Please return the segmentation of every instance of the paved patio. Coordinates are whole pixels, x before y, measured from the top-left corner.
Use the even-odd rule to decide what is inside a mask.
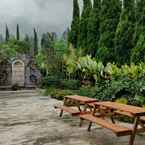
[[[98,126],[94,125],[92,132],[88,133],[86,130],[88,125],[86,122],[82,128],[78,127],[79,123],[79,119],[72,117],[66,114],[60,119],[58,116],[58,112],[52,107],[60,102],[57,101],[46,96],[24,96],[20,97],[12,97],[10,96],[6,97],[0,96],[0,145],[128,145],[129,137],[124,137],[118,138],[111,132],[105,129],[103,129]],[[145,145],[145,135],[140,134],[136,138],[135,145]]]

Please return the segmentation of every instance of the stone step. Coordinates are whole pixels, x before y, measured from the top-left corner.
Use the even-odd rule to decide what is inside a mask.
[[[19,90],[15,91],[0,91],[0,94],[13,94],[18,93],[16,94],[27,93],[36,93],[38,91],[36,90]]]
[[[1,99],[3,97],[21,97],[34,96],[40,96],[40,91],[36,90],[21,90],[17,91],[0,91],[0,95]]]

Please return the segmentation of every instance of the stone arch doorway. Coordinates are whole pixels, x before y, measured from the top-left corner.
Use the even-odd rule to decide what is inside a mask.
[[[0,86],[7,86],[11,85],[11,81],[12,67],[10,62],[6,60],[2,60],[4,61],[0,62]]]
[[[25,65],[23,61],[21,60],[16,60],[12,62],[12,85],[17,85],[21,87],[24,87],[25,83]]]

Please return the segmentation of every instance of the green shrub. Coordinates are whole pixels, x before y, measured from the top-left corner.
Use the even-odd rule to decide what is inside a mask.
[[[61,80],[60,83],[61,88],[65,89],[69,89],[76,90],[80,88],[80,81],[78,80]]]
[[[95,95],[96,97],[96,87],[86,86],[82,87],[81,87],[79,91],[79,95],[83,96],[92,97],[92,99]]]
[[[50,88],[45,89],[45,91],[43,95],[47,96],[51,96],[51,97],[59,100],[63,100],[64,96],[70,95],[74,95],[80,93],[78,91],[74,90],[68,90],[70,89],[65,90],[52,87],[48,87]]]
[[[60,83],[60,79],[56,76],[48,76],[44,78],[44,82],[45,86],[50,87],[59,87]]]
[[[145,97],[143,96],[136,95],[134,99],[135,101],[135,105],[139,106],[143,106],[145,103]]]
[[[67,90],[55,89],[57,90],[53,90],[50,95],[51,95],[51,97],[59,100],[63,100],[65,98],[63,97],[69,95],[73,95],[77,94],[77,91]]]
[[[54,92],[56,89],[53,87],[48,87],[50,88],[46,88],[43,93],[44,96],[50,96],[52,92]]]

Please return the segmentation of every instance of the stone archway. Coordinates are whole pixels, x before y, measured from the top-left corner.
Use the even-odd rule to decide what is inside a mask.
[[[23,61],[21,60],[16,60],[12,62],[12,85],[17,85],[21,87],[24,87],[25,83],[25,65]]]

